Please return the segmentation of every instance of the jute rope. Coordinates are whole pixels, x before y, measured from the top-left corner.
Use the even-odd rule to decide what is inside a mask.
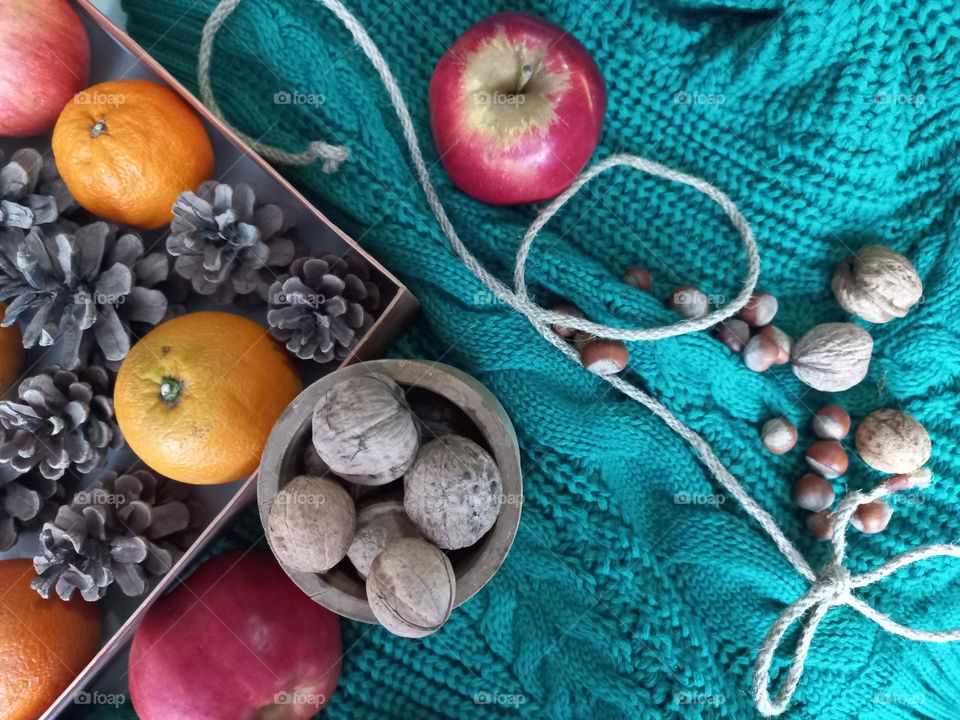
[[[502,301],[527,317],[540,334],[573,362],[580,363],[578,354],[551,330],[551,324],[559,324],[603,338],[629,341],[662,339],[704,330],[738,313],[748,301],[755,288],[759,274],[760,260],[753,232],[743,215],[724,193],[706,181],[635,155],[622,154],[611,156],[590,167],[538,214],[526,233],[517,252],[513,290],[491,274],[464,245],[448,217],[431,181],[408,108],[392,71],[364,27],[339,0],[316,0],[336,15],[376,69],[395,109],[420,184],[433,214],[458,257],[479,280]],[[739,235],[748,259],[748,270],[736,298],[703,317],[661,327],[630,329],[612,327],[545,309],[529,299],[525,278],[525,266],[533,240],[559,209],[595,177],[619,165],[688,186],[709,197],[720,206]],[[896,556],[870,572],[854,576],[845,568],[846,530],[857,508],[894,492],[885,482],[870,492],[851,491],[841,501],[836,513],[831,560],[815,572],[767,511],[760,507],[717,457],[709,443],[673,415],[661,402],[618,376],[604,376],[604,381],[650,410],[693,447],[716,480],[765,531],[795,570],[811,583],[809,590],[780,614],[763,640],[754,666],[753,689],[755,704],[763,716],[777,716],[785,710],[796,691],[813,638],[822,619],[832,607],[849,606],[893,634],[918,641],[945,642],[960,640],[960,629],[945,631],[919,630],[900,624],[855,596],[852,591],[875,584],[901,569],[926,558],[946,556],[960,558],[960,545],[926,545]],[[241,0],[221,0],[204,26],[198,69],[203,102],[223,117],[212,95],[209,72],[215,35]],[[305,164],[323,158],[325,172],[333,172],[348,156],[348,149],[314,141],[306,153],[294,155],[253,141],[252,146],[268,158],[283,163]],[[790,626],[807,615],[789,667],[775,698],[770,695],[772,660]]]

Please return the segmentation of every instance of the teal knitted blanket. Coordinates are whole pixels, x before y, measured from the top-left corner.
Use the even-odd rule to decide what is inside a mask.
[[[751,669],[760,643],[775,617],[807,587],[752,519],[714,485],[690,447],[642,408],[560,355],[520,316],[494,300],[450,251],[417,186],[393,110],[372,67],[332,14],[308,0],[244,0],[219,34],[213,56],[213,90],[229,122],[254,137],[295,152],[318,139],[350,147],[351,159],[333,176],[314,166],[283,170],[318,206],[408,283],[423,303],[423,314],[393,352],[452,363],[475,375],[499,396],[516,424],[523,450],[526,503],[517,542],[501,572],[437,634],[422,641],[400,640],[377,628],[345,622],[345,674],[325,714],[330,718],[752,718]],[[609,87],[609,109],[597,156],[634,152],[706,178],[729,194],[752,223],[764,258],[760,286],[780,297],[779,325],[796,337],[816,323],[846,319],[828,290],[832,265],[866,242],[885,244],[912,258],[925,282],[925,302],[904,319],[871,328],[877,348],[867,381],[838,397],[857,419],[877,407],[903,407],[923,422],[933,438],[934,487],[899,499],[890,528],[879,536],[852,535],[849,568],[868,570],[905,548],[957,540],[960,403],[960,245],[957,241],[960,122],[960,8],[945,0],[528,0],[509,8],[489,0],[453,3],[406,0],[348,1],[397,74],[431,165],[437,160],[429,135],[427,88],[433,67],[448,45],[474,21],[503,9],[526,9],[569,29],[593,52]],[[527,276],[541,298],[568,297],[598,322],[629,327],[663,325],[676,319],[658,300],[688,281],[721,298],[735,294],[745,269],[742,251],[720,210],[689,189],[616,169],[596,181],[567,205],[533,249]],[[827,549],[809,537],[789,498],[791,481],[804,471],[800,449],[779,458],[760,450],[757,426],[771,415],[786,414],[801,430],[801,449],[810,440],[810,414],[829,398],[802,386],[785,367],[758,376],[705,332],[653,343],[630,343],[629,380],[644,386],[701,435],[816,567]],[[814,641],[803,680],[786,718],[956,718],[960,712],[960,646],[917,643],[887,634],[847,607],[830,611]],[[863,597],[904,623],[927,629],[960,627],[960,562],[930,559],[862,592]],[[194,90],[199,34],[215,0],[124,0],[132,35]],[[489,269],[508,276],[516,246],[537,209],[487,207],[457,192],[436,163],[431,174],[461,236]],[[652,269],[655,290],[650,296],[620,283],[622,269],[635,263]],[[275,105],[274,94],[285,91],[323,96],[322,105]],[[857,460],[845,478],[850,487],[872,487],[879,478]],[[232,535],[235,542],[252,542],[260,529],[249,519]],[[785,650],[773,665],[781,677],[789,656]]]

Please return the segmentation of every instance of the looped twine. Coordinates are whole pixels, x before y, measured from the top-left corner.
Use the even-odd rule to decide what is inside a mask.
[[[537,215],[518,248],[513,290],[488,271],[462,242],[437,194],[420,147],[413,121],[392,70],[362,24],[339,0],[316,0],[333,13],[345,26],[378,73],[395,110],[419,182],[429,206],[454,252],[471,272],[502,301],[527,318],[536,330],[563,354],[579,365],[579,355],[550,328],[555,323],[603,338],[633,341],[652,341],[703,330],[737,313],[748,301],[759,277],[759,255],[752,229],[731,199],[709,182],[635,155],[613,155],[589,168]],[[554,214],[591,179],[618,165],[689,186],[718,203],[739,235],[748,259],[747,272],[736,298],[705,316],[662,327],[632,329],[612,327],[545,309],[531,300],[526,289],[525,266],[533,240]],[[852,576],[844,565],[846,528],[857,508],[902,488],[889,480],[869,493],[851,492],[841,501],[836,515],[831,561],[819,572],[815,572],[766,509],[760,506],[720,460],[707,441],[681,421],[661,402],[618,375],[603,376],[602,380],[645,407],[692,446],[715,479],[763,529],[797,572],[812,584],[805,594],[784,610],[768,632],[755,663],[753,687],[756,706],[764,716],[780,715],[792,698],[803,671],[805,660],[820,621],[832,607],[849,606],[893,634],[920,641],[943,642],[960,640],[960,630],[938,632],[914,629],[901,625],[854,595],[853,590],[873,584],[920,559],[938,556],[960,557],[960,546],[936,545],[921,547],[894,557],[872,572]],[[205,25],[200,51],[199,76],[204,102],[220,115],[209,86],[210,55],[215,33],[241,0],[221,0]],[[769,696],[771,662],[789,627],[808,613],[794,656],[775,700]],[[348,156],[346,148],[314,142],[305,154],[292,155],[252,142],[256,150],[284,162],[310,162],[311,149],[317,157],[325,157],[325,170],[333,171]]]
[[[960,559],[960,545],[936,545],[922,546],[896,556],[871,572],[854,575],[845,567],[846,547],[846,531],[858,507],[875,501],[895,491],[887,481],[870,492],[852,491],[842,499],[834,516],[831,558],[820,571],[812,574],[800,571],[812,583],[808,591],[783,611],[766,634],[754,667],[753,690],[758,710],[765,716],[781,715],[791,701],[804,670],[805,661],[819,625],[831,608],[845,606],[852,608],[893,634],[915,640],[934,642],[948,642],[960,640],[960,629],[941,631],[920,630],[900,624],[856,596],[854,590],[872,585],[903,568],[927,558],[948,556]],[[790,664],[775,698],[771,698],[769,691],[771,682],[770,669],[773,658],[789,628],[807,614]]]

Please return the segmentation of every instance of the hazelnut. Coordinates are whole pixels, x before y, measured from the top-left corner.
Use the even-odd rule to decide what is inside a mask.
[[[835,270],[831,285],[835,298],[845,310],[869,322],[882,323],[905,316],[920,299],[923,291],[922,283],[914,267],[906,257],[886,247],[875,245],[861,247],[853,256],[840,263]]]
[[[494,525],[500,512],[502,488],[500,472],[492,456],[473,441],[458,435],[446,435],[427,443],[422,447],[415,462],[404,477],[404,505],[407,514],[426,538],[444,549],[459,549],[475,544]]]
[[[760,327],[770,324],[778,311],[778,302],[775,296],[768,293],[762,292],[754,294],[743,308],[739,311],[739,317],[750,326],[755,327]]]
[[[621,372],[627,365],[629,358],[629,354],[625,344],[619,341],[584,337],[582,340],[578,339],[577,345],[579,350],[581,362],[584,368],[597,375],[609,375]]]
[[[818,512],[829,508],[835,500],[835,493],[833,487],[823,476],[807,473],[800,478],[793,487],[792,497],[795,504],[802,509],[814,512]]]
[[[367,600],[375,617],[392,634],[410,638],[420,638],[439,630],[449,617],[455,603],[456,581],[452,566],[445,553],[425,540],[416,538],[398,538],[388,543],[372,562],[366,585]]]
[[[858,507],[851,519],[851,524],[858,530],[866,534],[873,534],[881,532],[887,528],[894,509],[881,500],[877,500]]]
[[[288,482],[274,498],[268,514],[267,535],[271,549],[282,564],[295,571],[321,573],[330,570],[345,556],[354,536],[355,526],[354,503],[345,489],[332,479],[306,475],[300,475]]]
[[[667,306],[686,319],[699,318],[709,313],[709,301],[706,295],[694,285],[687,284],[676,288],[671,294],[667,302]]]
[[[577,318],[585,318],[584,313],[576,306],[568,302],[560,302],[555,304],[551,308],[552,311],[568,315]],[[565,339],[569,339],[573,338],[577,331],[571,328],[559,324],[555,324],[551,326],[554,333]]]
[[[885,483],[890,491],[895,492],[914,488],[925,489],[930,486],[933,478],[933,474],[928,468],[924,467],[912,473],[895,475],[887,479]]]
[[[361,507],[357,514],[355,535],[347,553],[348,557],[360,576],[364,579],[368,576],[372,562],[380,554],[387,543],[400,537],[417,538],[422,537],[414,524],[405,513],[403,500],[386,498],[373,500]]]
[[[820,408],[816,413],[813,419],[813,430],[817,437],[824,439],[841,440],[848,434],[851,426],[851,418],[845,409],[837,405],[827,405]]]
[[[644,268],[635,266],[627,269],[624,273],[623,278],[623,282],[645,292],[649,292],[652,285],[652,279],[649,271]]]
[[[750,338],[750,330],[746,323],[741,320],[734,318],[730,318],[713,327],[713,335],[735,353],[741,353]]]
[[[787,419],[779,417],[766,420],[761,429],[761,435],[763,446],[770,452],[774,454],[784,454],[793,448],[797,441],[797,431],[795,426]]]
[[[929,460],[932,449],[930,437],[922,424],[908,414],[895,409],[882,409],[869,414],[860,424],[855,435],[856,447],[862,459],[873,468],[888,473],[910,473],[921,467]]]
[[[777,360],[779,353],[779,349],[772,339],[766,336],[758,335],[754,335],[747,343],[743,352],[743,356],[744,362],[748,368],[756,372],[764,372],[772,366]]]
[[[868,371],[873,349],[873,339],[867,331],[853,323],[826,323],[814,327],[792,346],[791,358],[794,374],[803,382],[814,389],[830,392],[842,391],[852,387],[864,379]]]
[[[807,516],[807,526],[812,535],[818,539],[823,540],[830,540],[833,534],[835,518],[831,511],[825,509]]]
[[[848,470],[848,458],[846,453],[837,441],[829,440],[818,440],[809,447],[806,453],[806,460],[813,470],[826,478],[832,479],[841,476]]]
[[[773,325],[766,325],[759,330],[757,334],[768,336],[777,346],[779,350],[775,364],[780,365],[787,364],[790,360],[790,354],[793,342],[791,337],[781,329]]]
[[[313,412],[313,443],[318,454],[334,473],[348,481],[364,485],[381,485],[400,478],[413,463],[420,443],[418,426],[406,402],[403,391],[390,377],[377,373],[345,378],[326,391]]]

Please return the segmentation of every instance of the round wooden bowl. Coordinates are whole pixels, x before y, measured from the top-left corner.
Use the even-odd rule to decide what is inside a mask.
[[[258,473],[257,493],[261,522],[266,529],[269,509],[279,490],[294,477],[305,472],[304,456],[311,439],[313,410],[325,392],[343,379],[372,372],[388,375],[408,393],[428,402],[432,395],[457,407],[470,426],[463,433],[483,446],[492,454],[501,472],[503,500],[497,521],[488,533],[471,547],[448,552],[456,577],[455,607],[467,601],[491,579],[505,559],[518,529],[522,505],[522,482],[518,442],[511,422],[500,402],[477,380],[453,367],[435,362],[387,359],[361,363],[337,370],[312,384],[297,396],[280,417],[266,443]],[[373,624],[378,623],[367,602],[365,583],[345,557],[335,568],[323,574],[300,572],[281,565],[292,580],[314,601],[344,617]],[[400,481],[376,488],[358,487],[363,499],[396,493]]]

